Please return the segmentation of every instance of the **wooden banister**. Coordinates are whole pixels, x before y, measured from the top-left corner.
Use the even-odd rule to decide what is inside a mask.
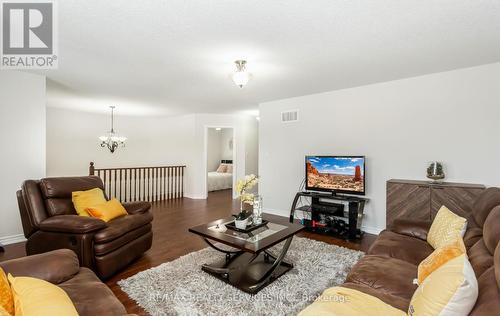
[[[182,165],[176,166],[126,167],[128,168],[95,168],[94,162],[90,162],[89,169],[89,175],[94,175],[100,177],[103,182],[106,195],[111,198],[114,197],[122,202],[139,201],[148,201],[153,202],[172,199],[176,199],[184,197],[184,171],[186,166]]]

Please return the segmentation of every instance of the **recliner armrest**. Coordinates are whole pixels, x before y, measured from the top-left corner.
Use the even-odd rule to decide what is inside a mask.
[[[144,213],[148,211],[151,207],[151,203],[149,202],[143,201],[139,201],[137,202],[127,202],[123,203],[123,205],[126,210],[129,214],[133,214]]]
[[[103,229],[108,226],[103,220],[91,217],[80,216],[76,215],[58,215],[47,218],[40,223],[40,230],[45,231],[67,233],[83,234]]]
[[[59,284],[70,279],[79,272],[79,261],[77,256],[72,250],[66,249],[61,249],[44,253],[1,262],[0,266],[6,273],[10,273],[15,277],[23,276],[39,278],[54,284]]]
[[[431,221],[414,220],[402,219],[395,219],[392,225],[389,229],[394,232],[416,238],[426,241],[427,239],[427,235],[432,223]]]

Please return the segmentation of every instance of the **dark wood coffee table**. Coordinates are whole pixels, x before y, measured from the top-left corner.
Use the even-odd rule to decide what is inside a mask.
[[[226,232],[215,231],[215,227],[233,221],[233,218],[227,218],[190,228],[189,232],[200,235],[210,247],[226,255],[214,264],[202,264],[202,270],[243,291],[251,294],[255,294],[294,267],[293,264],[283,260],[288,250],[294,235],[303,230],[304,226],[298,224],[286,222],[274,222],[264,216],[269,222],[266,226],[246,234],[233,231],[228,228]],[[276,254],[270,253],[269,248],[283,241],[285,241],[280,253]],[[229,246],[234,249],[228,250],[222,249],[213,243],[218,242]]]

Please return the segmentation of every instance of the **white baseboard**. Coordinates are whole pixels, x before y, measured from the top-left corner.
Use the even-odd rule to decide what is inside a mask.
[[[185,198],[194,199],[207,199],[207,196],[195,195],[189,195],[185,194],[184,196]]]
[[[378,235],[384,229],[381,229],[373,227],[366,226],[362,226],[361,229],[363,231],[367,233]],[[270,209],[268,208],[263,211],[263,212],[275,215],[287,217],[288,218],[289,217],[288,214],[284,214],[284,211],[282,210]]]
[[[26,241],[26,240],[23,234],[16,234],[18,235],[14,235],[8,236],[0,237],[0,243],[4,245],[6,245],[21,242]]]
[[[376,228],[372,227],[363,226],[362,225],[361,230],[367,233],[373,234],[376,235],[380,234],[380,233],[383,229]]]

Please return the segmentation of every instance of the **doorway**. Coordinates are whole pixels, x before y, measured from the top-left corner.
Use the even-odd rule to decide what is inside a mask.
[[[207,171],[206,178],[207,198],[214,197],[232,199],[232,191],[233,193],[235,167],[234,160],[234,131],[232,127],[207,127],[206,134],[206,169]]]

